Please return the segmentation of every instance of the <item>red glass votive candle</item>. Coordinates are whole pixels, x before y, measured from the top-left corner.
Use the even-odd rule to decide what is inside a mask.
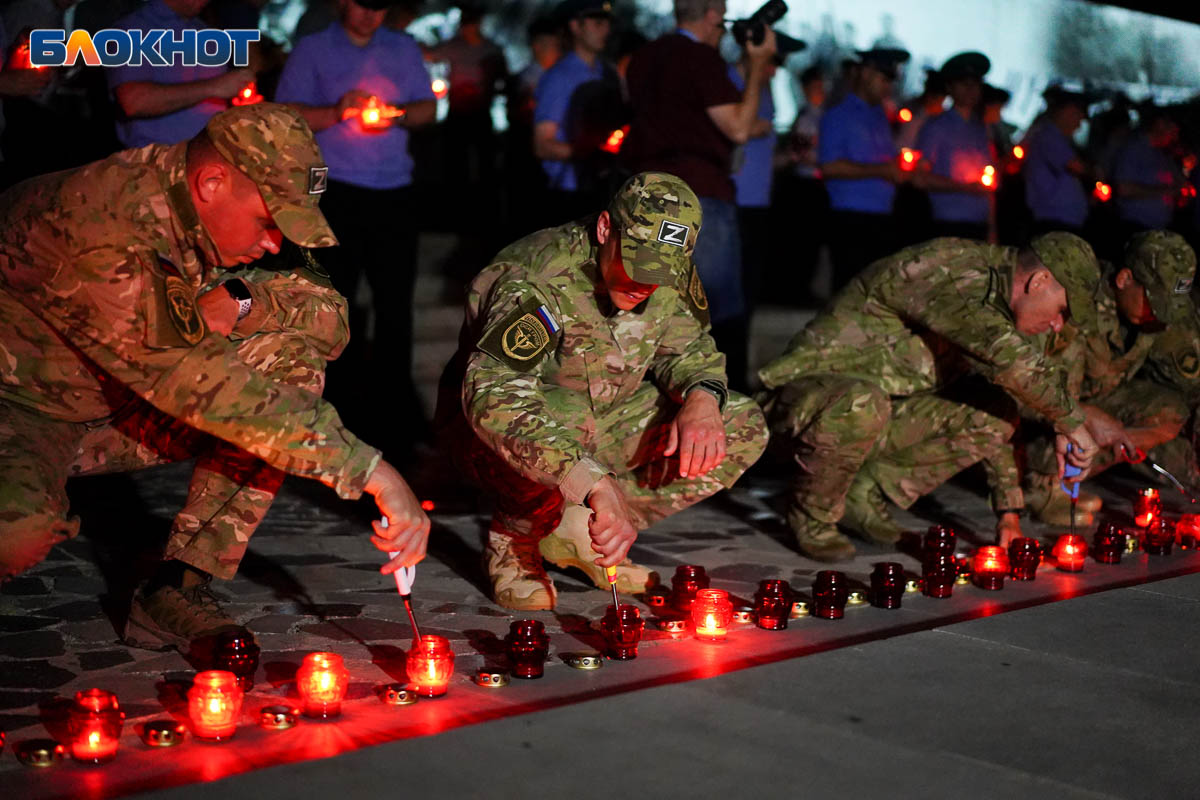
[[[1110,564],[1116,564],[1120,562],[1126,549],[1125,535],[1119,526],[1111,522],[1102,523],[1093,536],[1093,546],[1092,551],[1094,559],[1099,563]]]
[[[124,717],[115,694],[96,688],[77,692],[69,715],[68,726],[70,738],[71,756],[78,761],[92,763],[104,763],[114,758],[118,750]]]
[[[455,657],[447,638],[436,635],[422,635],[407,655],[406,670],[410,683],[410,688],[425,697],[437,697],[446,694],[453,671]]]
[[[952,555],[943,551],[933,551],[925,554],[922,564],[922,593],[929,597],[942,599],[952,596],[954,582],[957,576],[957,563]]]
[[[327,652],[316,652],[307,654],[296,676],[296,684],[304,705],[304,714],[310,718],[325,719],[338,716],[349,685],[349,674],[340,655]]]
[[[870,602],[872,606],[884,609],[895,609],[901,607],[901,599],[905,589],[906,580],[902,564],[895,562],[883,562],[875,565],[870,578],[871,587]]]
[[[702,589],[697,594],[692,605],[691,615],[696,638],[707,641],[720,641],[724,639],[732,622],[733,608],[726,591],[717,589]]]
[[[1042,545],[1038,540],[1027,537],[1018,537],[1010,543],[1008,552],[1010,567],[1010,575],[1014,580],[1031,581],[1036,579],[1036,572],[1042,556]]]
[[[923,541],[923,554],[942,553],[952,556],[955,552],[957,541],[956,532],[948,526],[942,525],[934,525],[929,527]]]
[[[1058,570],[1070,572],[1078,572],[1083,570],[1088,546],[1082,536],[1068,534],[1059,537],[1052,551],[1052,556],[1056,559]]]
[[[1169,521],[1161,517],[1156,517],[1145,530],[1143,544],[1143,548],[1147,554],[1156,555],[1170,555],[1175,539],[1175,533],[1174,528]]]
[[[1195,549],[1200,541],[1200,514],[1183,514],[1176,524],[1176,541],[1182,549]]]
[[[637,657],[637,648],[643,633],[645,623],[637,607],[629,604],[623,604],[618,607],[609,605],[601,622],[601,629],[605,636],[610,657],[617,660],[629,660]]]
[[[1147,488],[1139,491],[1134,500],[1134,520],[1137,527],[1147,528],[1156,519],[1162,516],[1162,506],[1160,494],[1157,489]]]
[[[758,627],[769,630],[781,630],[787,627],[791,611],[792,599],[792,594],[790,586],[787,581],[776,579],[762,580],[754,597],[754,605],[756,616],[756,623]]]
[[[218,635],[214,647],[214,669],[223,670],[233,673],[237,677],[238,686],[245,692],[253,687],[255,675],[258,669],[261,650],[248,631],[229,631]]]
[[[984,546],[978,548],[973,558],[971,567],[973,583],[980,588],[988,590],[998,590],[1003,588],[1004,578],[1010,573],[1010,564],[1007,552],[1004,548],[997,546]]]
[[[841,619],[844,615],[844,611],[848,596],[848,589],[845,574],[839,571],[831,570],[818,571],[813,586],[813,606],[811,616],[829,620]]]
[[[549,639],[542,622],[535,620],[520,620],[511,623],[509,633],[506,638],[506,643],[514,677],[526,679],[535,679],[543,677],[545,661],[549,652]]]
[[[693,565],[680,565],[676,569],[672,579],[671,606],[676,610],[682,612],[690,611],[692,601],[698,591],[709,587],[709,579],[704,567]]]
[[[192,725],[194,737],[211,741],[223,741],[233,736],[237,728],[244,695],[233,673],[225,670],[208,670],[197,673],[188,694],[188,712]]]

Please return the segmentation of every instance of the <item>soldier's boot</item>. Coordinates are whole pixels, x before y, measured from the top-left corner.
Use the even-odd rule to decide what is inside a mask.
[[[903,533],[903,528],[891,517],[886,500],[881,489],[875,481],[860,472],[853,481],[846,497],[844,514],[839,524],[850,531],[872,542],[888,545],[899,541]]]
[[[1025,493],[1026,506],[1033,518],[1047,524],[1068,528],[1071,524],[1071,500],[1061,489],[1055,476],[1038,474],[1030,476],[1030,487]],[[1093,512],[1086,510],[1083,505],[1083,491],[1075,510],[1075,523],[1077,528],[1089,528],[1094,520]]]
[[[559,525],[539,542],[539,551],[546,560],[561,568],[577,568],[584,572],[596,587],[607,590],[610,585],[604,568],[593,562],[599,555],[592,549],[588,523],[592,512],[586,506],[566,505]],[[657,575],[647,568],[637,565],[627,558],[617,566],[617,591],[626,594],[635,594],[645,590],[653,575],[657,584]]]
[[[210,589],[211,575],[182,565],[174,568],[179,577],[170,581],[152,580],[142,584],[135,594],[126,625],[123,639],[128,645],[148,649],[158,650],[174,647],[183,652],[198,653],[211,646],[216,637],[222,633],[236,631],[253,636],[223,610],[217,597]]]
[[[856,551],[854,544],[846,536],[839,532],[836,525],[821,522],[813,519],[795,507],[788,509],[787,521],[795,536],[798,548],[806,555],[818,561],[827,562],[836,562],[852,558]]]
[[[552,610],[556,602],[556,592],[553,583],[545,571],[535,540],[515,537],[489,529],[484,550],[484,565],[492,583],[494,600],[503,607],[521,611]]]

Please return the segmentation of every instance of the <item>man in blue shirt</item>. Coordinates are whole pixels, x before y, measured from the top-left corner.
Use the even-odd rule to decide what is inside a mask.
[[[910,173],[900,170],[887,116],[881,105],[891,93],[901,63],[909,60],[909,53],[896,49],[874,49],[859,52],[860,66],[854,75],[851,91],[822,117],[818,145],[818,159],[830,199],[831,252],[834,270],[833,287],[837,292],[868,264],[894,251],[895,234],[892,215],[896,184],[906,182]]]
[[[611,28],[611,8],[608,0],[564,0],[555,12],[566,24],[573,48],[542,76],[536,87],[533,147],[547,178],[546,225],[559,224],[586,214],[603,205],[612,190],[601,183],[597,174],[605,155],[599,148],[624,120],[619,80],[614,69],[601,59]]]
[[[918,166],[929,171],[917,173],[921,188],[928,190],[935,236],[955,236],[985,241],[989,239],[992,191],[998,178],[995,168],[996,160],[986,128],[978,113],[983,91],[983,79],[990,67],[990,61],[981,53],[968,52],[955,55],[944,64],[940,71],[953,102],[952,109],[929,120],[923,125],[917,138],[917,148],[922,155]],[[985,169],[990,166],[992,170],[987,186],[982,180]]]
[[[1185,184],[1184,175],[1170,154],[1171,149],[1178,143],[1180,127],[1163,108],[1152,108],[1142,112],[1142,123],[1140,131],[1130,138],[1117,154],[1112,177],[1117,212],[1122,223],[1122,242],[1137,231],[1163,229],[1170,225],[1181,189]]]
[[[769,84],[776,70],[776,64],[772,63],[766,70],[757,113],[758,126],[752,130],[750,138],[735,151],[733,159],[735,192],[743,260],[743,272],[748,303],[752,306],[757,298],[759,286],[763,286],[770,250],[772,229],[768,217],[771,204],[776,139],[773,127],[775,110]],[[739,91],[745,91],[745,76],[748,70],[748,60],[744,54],[740,63],[729,65],[729,78]]]
[[[1088,199],[1082,182],[1089,169],[1078,153],[1071,138],[1087,116],[1088,99],[1081,93],[1068,91],[1052,86],[1043,95],[1049,107],[1044,119],[1033,126],[1024,143],[1026,154],[1026,202],[1032,214],[1034,234],[1058,230],[1081,234],[1088,214]]]
[[[350,347],[330,372],[330,395],[346,401],[353,424],[368,430],[391,457],[401,456],[422,433],[422,414],[411,379],[412,331],[412,302],[416,271],[415,201],[411,190],[413,162],[408,152],[408,130],[434,121],[435,101],[421,51],[410,35],[382,26],[392,0],[342,0],[339,21],[298,41],[284,68],[276,91],[276,100],[294,106],[310,124],[329,168],[328,188],[322,200],[323,209],[342,246],[332,261],[334,285],[353,303],[362,272],[371,286],[374,315],[373,359],[368,360],[364,332],[364,309],[352,306]],[[369,98],[376,98],[375,105],[399,108],[403,113],[367,125]],[[398,394],[369,391],[381,379],[401,384]],[[363,408],[363,397],[386,397],[387,408]]]
[[[227,108],[227,101],[255,78],[250,69],[219,67],[154,66],[144,63],[138,66],[125,66],[104,70],[119,112],[116,126],[118,139],[127,148],[140,147],[153,143],[173,144],[190,139],[202,130],[212,116]],[[141,8],[116,22],[113,27],[126,30],[167,29],[176,32],[208,28],[198,17],[210,0],[149,0]]]

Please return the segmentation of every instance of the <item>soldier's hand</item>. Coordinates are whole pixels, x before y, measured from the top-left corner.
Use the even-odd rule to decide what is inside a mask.
[[[201,315],[209,329],[222,335],[227,336],[232,332],[238,320],[239,304],[237,300],[232,297],[224,286],[218,286],[200,296],[197,302]]]
[[[1084,409],[1087,419],[1085,424],[1089,433],[1100,448],[1122,448],[1129,452],[1136,452],[1137,446],[1123,424],[1118,420],[1097,407],[1088,405]]]
[[[394,572],[401,567],[415,565],[425,557],[430,523],[417,498],[399,472],[387,462],[381,460],[369,478],[365,490],[372,495],[379,509],[388,522],[388,527],[382,527],[378,521],[371,523],[375,534],[370,540],[380,550],[386,552],[396,552],[397,556],[382,567],[380,572],[386,575]]]
[[[1020,519],[1018,514],[1010,512],[1002,514],[998,519],[996,526],[997,540],[997,544],[1002,547],[1007,548],[1012,541],[1023,536],[1020,525]]]
[[[726,440],[724,424],[717,399],[709,392],[696,390],[689,393],[670,427],[668,442],[663,454],[667,458],[679,452],[679,472],[681,477],[702,476],[720,464],[726,455]]]
[[[619,486],[613,478],[607,476],[598,481],[584,502],[594,512],[589,521],[589,531],[593,548],[601,557],[594,559],[595,564],[606,567],[618,565],[626,556],[637,536],[631,513]]]
[[[1086,425],[1082,425],[1067,434],[1057,434],[1055,438],[1056,459],[1058,470],[1058,477],[1071,483],[1081,481],[1087,476],[1087,472],[1098,450],[1098,446],[1088,431]],[[1064,478],[1064,468],[1067,462],[1081,470],[1079,475],[1069,478]]]

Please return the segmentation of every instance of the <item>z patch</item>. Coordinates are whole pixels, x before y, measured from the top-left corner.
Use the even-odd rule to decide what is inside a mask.
[[[321,194],[325,192],[327,187],[328,167],[310,167],[309,172],[308,194]]]
[[[689,226],[679,223],[664,219],[661,223],[657,236],[657,240],[664,243],[682,248],[685,247],[688,235],[691,230]]]
[[[478,344],[479,349],[520,372],[527,372],[537,364],[556,340],[561,328],[545,305],[532,296],[519,307],[492,327]]]

